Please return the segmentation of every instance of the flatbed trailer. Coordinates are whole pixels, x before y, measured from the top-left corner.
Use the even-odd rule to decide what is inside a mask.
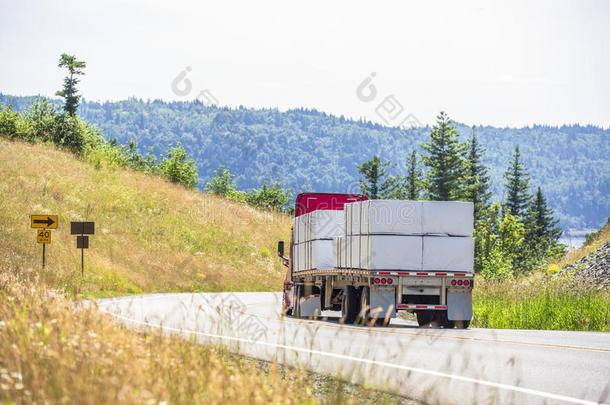
[[[333,267],[305,270],[296,270],[294,263],[294,231],[290,242],[289,257],[285,256],[285,248],[283,240],[278,243],[278,254],[288,269],[284,284],[283,311],[287,315],[299,318],[317,318],[325,310],[341,311],[340,322],[348,324],[387,325],[400,311],[415,312],[419,326],[432,325],[447,328],[468,328],[472,315],[472,291],[474,284],[474,276],[472,272],[371,270],[358,268]],[[364,201],[366,197],[357,195],[318,193],[306,193],[298,195],[295,213],[301,215],[317,209],[331,209],[342,210],[344,204],[356,201]]]

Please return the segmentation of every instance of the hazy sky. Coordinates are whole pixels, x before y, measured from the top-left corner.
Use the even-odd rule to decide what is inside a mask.
[[[363,117],[396,125],[411,113],[421,123],[431,123],[439,110],[446,110],[452,118],[461,122],[505,126],[521,126],[536,123],[560,124],[580,122],[610,127],[610,1],[404,1],[256,1],[252,0],[194,1],[0,1],[0,92],[21,95],[52,95],[61,85],[63,73],[56,65],[61,52],[73,53],[87,62],[86,74],[80,87],[87,100],[123,99],[128,97],[190,100],[207,90],[202,101],[217,100],[220,105],[291,108],[303,106],[355,118]],[[190,92],[184,81],[171,82],[183,71],[191,86]],[[357,92],[357,88],[372,72],[376,75]]]

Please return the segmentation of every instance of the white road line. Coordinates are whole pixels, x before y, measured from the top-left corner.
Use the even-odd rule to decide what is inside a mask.
[[[123,316],[101,309],[101,311],[120,319],[145,326],[150,327],[154,327],[159,329],[183,333],[187,332],[196,335],[228,341],[232,341],[283,349],[298,352],[312,354],[357,362],[424,374],[444,378],[496,388],[540,397],[548,399],[567,402],[575,404],[592,405],[599,405],[600,403],[542,391],[504,384],[457,375],[444,373],[436,371],[396,364],[387,362],[361,358],[348,355],[280,344],[262,341],[253,341],[249,339],[208,333],[186,329],[181,329],[152,324]]]
[[[447,336],[442,335],[434,337],[436,339],[493,343],[500,343],[517,345],[535,347],[541,347],[560,350],[566,349],[570,350],[610,354],[610,349],[599,347],[592,347],[551,343],[533,342],[511,340],[493,339],[471,336]],[[322,322],[324,317],[319,317],[318,320],[282,318],[278,316],[266,316],[250,312],[246,312],[245,314],[277,323],[288,322],[295,324],[313,322],[320,322],[320,327],[339,329],[353,330],[359,333],[364,333],[363,328],[359,326]],[[211,294],[245,294],[242,292],[236,293],[171,293],[167,294],[161,293],[142,296],[134,296],[106,299],[108,302],[117,303],[137,299],[143,301],[171,295],[184,295]],[[429,336],[425,333],[415,333],[405,327],[398,330],[393,330],[374,328],[372,329],[367,329],[365,333],[372,333],[384,335],[398,334],[419,337]],[[268,301],[243,304],[249,307],[268,303]]]

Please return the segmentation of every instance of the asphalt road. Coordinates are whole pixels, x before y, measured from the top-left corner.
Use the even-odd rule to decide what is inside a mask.
[[[421,329],[409,321],[393,320],[389,327],[340,326],[336,312],[323,312],[324,320],[300,320],[279,317],[280,293],[222,293],[217,294],[161,294],[99,300],[100,310],[110,313],[118,320],[134,327],[161,328],[166,332],[194,336],[201,342],[222,343],[240,353],[257,358],[306,368],[319,373],[339,375],[352,382],[376,387],[428,403],[480,404],[485,403],[518,404],[581,404],[610,403],[610,333],[473,329],[465,330]]]

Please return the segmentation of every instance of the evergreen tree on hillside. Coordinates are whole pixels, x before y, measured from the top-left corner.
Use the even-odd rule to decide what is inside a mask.
[[[505,206],[506,210],[511,214],[521,219],[523,219],[531,197],[529,190],[529,176],[522,162],[519,147],[517,146],[505,176],[506,201]]]
[[[389,163],[382,162],[379,156],[375,156],[370,160],[357,166],[361,176],[360,185],[361,194],[365,195],[370,199],[378,199],[385,198],[392,195],[395,190],[396,184],[395,180],[388,176]]]
[[[553,250],[556,250],[562,231],[557,225],[559,221],[554,218],[553,210],[549,207],[540,187],[538,187],[535,196],[530,203],[527,210],[525,218],[526,233],[525,238],[528,249],[534,256],[539,261],[550,255],[554,254]]]
[[[464,164],[462,156],[464,149],[464,145],[459,142],[459,133],[445,112],[441,112],[437,117],[437,121],[430,134],[430,138],[429,142],[422,145],[423,149],[428,153],[423,158],[424,163],[428,169],[426,175],[426,184],[428,197],[432,200],[455,200],[460,198],[461,187],[460,183],[464,172]]]
[[[474,212],[475,220],[481,219],[482,211],[489,206],[491,197],[490,184],[490,179],[487,168],[482,162],[482,158],[485,151],[478,141],[474,125],[472,128],[472,137],[468,144],[468,148],[465,163],[465,170],[463,190],[463,198],[468,201],[472,201],[474,205]]]
[[[524,226],[517,218],[509,213],[501,214],[501,207],[497,202],[481,210],[481,218],[477,223],[474,234],[475,242],[475,271],[481,274],[484,278],[499,279],[509,278],[515,273],[516,265],[520,258],[524,241]]]
[[[417,155],[415,150],[412,151],[407,160],[407,174],[404,182],[405,194],[405,198],[409,200],[418,200],[421,196],[423,177],[422,172]]]
[[[83,70],[86,66],[86,62],[77,60],[75,56],[62,53],[58,66],[67,68],[69,75],[64,78],[64,82],[63,89],[56,92],[57,96],[64,98],[65,102],[64,106],[64,110],[68,115],[72,117],[76,114],[81,96],[79,95],[76,87],[79,82],[78,75],[85,75]]]

